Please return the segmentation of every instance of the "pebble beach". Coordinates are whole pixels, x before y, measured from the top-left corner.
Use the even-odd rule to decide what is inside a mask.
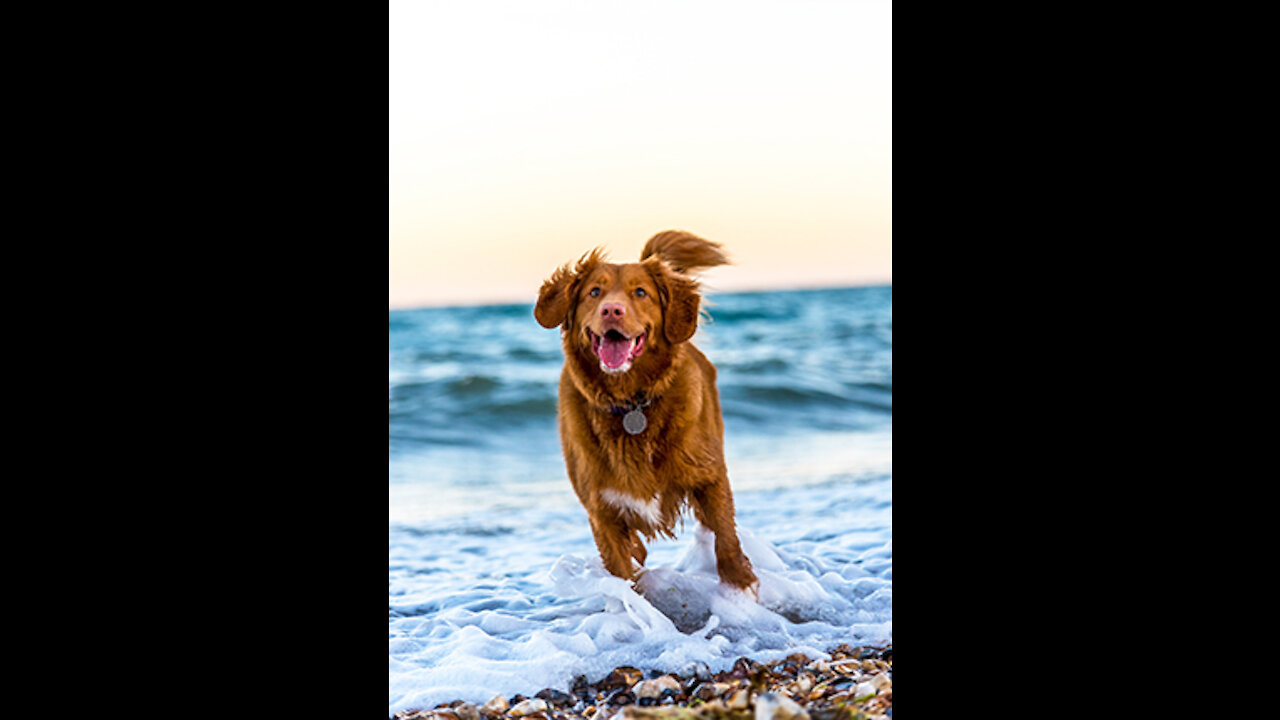
[[[568,693],[547,687],[527,697],[521,693],[508,698],[499,694],[480,705],[457,700],[429,709],[410,708],[393,714],[392,720],[699,720],[873,720],[892,717],[892,646],[851,646],[843,644],[832,649],[826,658],[812,659],[800,652],[766,664],[740,657],[729,670],[713,674],[704,666],[695,665],[683,673],[645,673],[634,667],[621,665],[593,683],[585,676],[577,676]]]

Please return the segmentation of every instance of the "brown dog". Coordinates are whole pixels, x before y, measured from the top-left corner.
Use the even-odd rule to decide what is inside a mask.
[[[568,475],[588,515],[606,570],[623,579],[633,578],[632,557],[642,567],[647,554],[638,534],[650,540],[659,534],[674,538],[674,525],[685,505],[691,506],[698,521],[714,533],[718,573],[723,582],[753,592],[757,579],[740,546],[735,527],[733,500],[723,455],[723,426],[713,364],[688,341],[696,330],[700,304],[699,285],[687,272],[727,263],[719,245],[683,231],[666,231],[653,236],[644,247],[639,263],[615,264],[605,262],[598,248],[583,256],[572,268],[566,263],[542,284],[534,314],[544,328],[561,326],[565,363],[559,386],[559,429]]]

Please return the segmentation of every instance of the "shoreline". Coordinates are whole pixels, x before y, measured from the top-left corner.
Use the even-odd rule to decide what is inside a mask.
[[[569,693],[545,687],[532,696],[494,697],[480,706],[461,701],[445,702],[432,709],[407,709],[394,713],[392,720],[690,720],[874,720],[892,717],[892,643],[881,646],[850,646],[844,643],[828,651],[829,659],[819,660],[797,653],[783,659],[762,664],[741,656],[729,670],[712,674],[703,665],[681,674],[644,673],[635,667],[620,666],[594,683],[579,675]]]

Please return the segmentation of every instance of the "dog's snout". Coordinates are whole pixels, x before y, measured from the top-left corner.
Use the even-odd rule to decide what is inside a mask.
[[[604,319],[621,319],[625,314],[625,306],[620,303],[605,303],[601,305],[601,314]]]

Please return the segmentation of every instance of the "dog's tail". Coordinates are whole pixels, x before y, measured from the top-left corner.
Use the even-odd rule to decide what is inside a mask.
[[[640,258],[641,262],[652,256],[658,256],[679,273],[689,273],[704,268],[727,264],[729,261],[720,244],[709,241],[686,231],[670,230],[660,232],[649,239],[643,249]]]

